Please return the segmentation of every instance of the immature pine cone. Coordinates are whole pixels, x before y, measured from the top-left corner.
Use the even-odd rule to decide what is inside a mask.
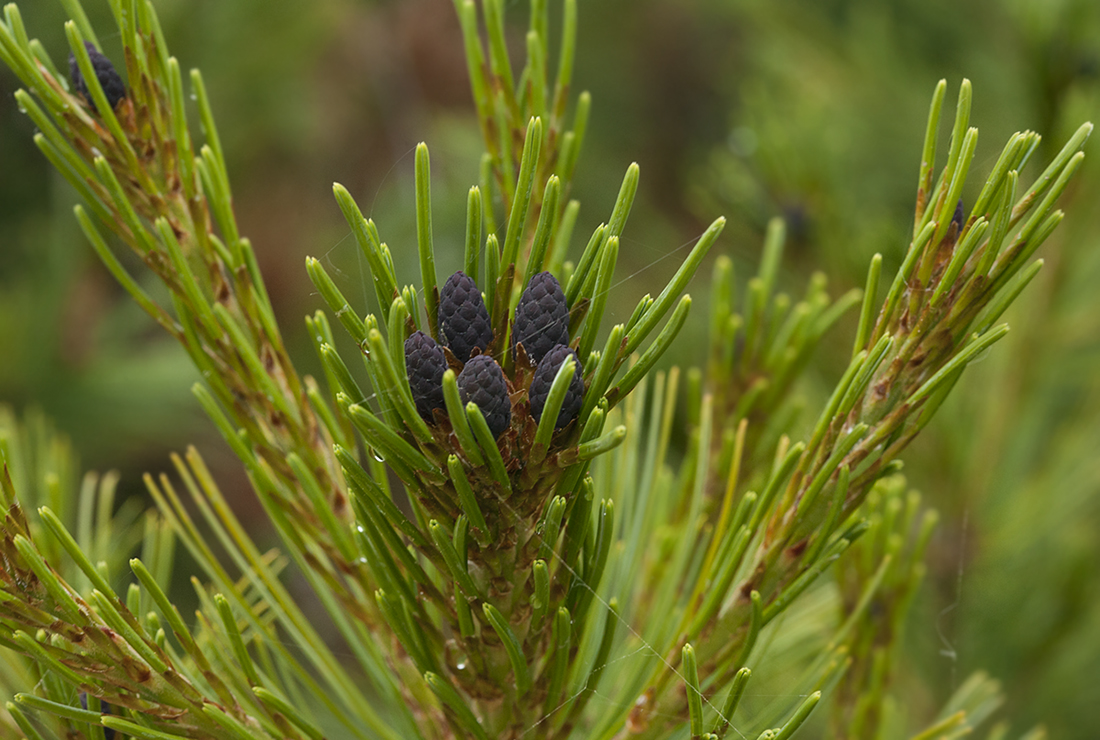
[[[484,351],[494,337],[488,313],[480,292],[474,280],[461,271],[450,276],[440,291],[438,315],[440,333],[446,344],[460,362],[467,362],[474,348]]]
[[[494,438],[498,437],[511,424],[511,403],[506,382],[501,368],[493,358],[487,355],[479,355],[468,361],[457,378],[461,400],[465,403],[473,402],[478,406]]]
[[[431,337],[420,331],[416,331],[404,342],[405,362],[411,391],[418,412],[427,422],[433,422],[433,410],[445,408],[442,386],[442,378],[448,367],[443,351]]]
[[[88,710],[88,700],[86,692],[79,692],[79,698],[81,706],[84,710]],[[111,705],[101,700],[100,707],[101,713],[111,715],[109,714],[114,714],[111,710]],[[104,728],[104,737],[108,740],[113,740],[116,734],[115,730],[111,728]]]
[[[123,98],[127,97],[124,83],[109,58],[98,51],[93,43],[85,41],[85,46],[88,52],[95,74],[110,106],[113,110]],[[69,60],[71,81],[75,92],[83,96],[88,102],[93,111],[99,112],[93,100],[85,80],[79,68],[75,55],[70,53]]]
[[[574,374],[568,388],[555,424],[555,429],[561,429],[576,417],[582,405],[584,392],[584,385],[581,364],[574,350],[564,344],[559,344],[546,353],[538,365],[529,388],[529,398],[531,413],[536,422],[540,421],[552,385],[557,373],[567,357],[572,356],[574,360]]]
[[[537,365],[549,351],[557,345],[569,343],[569,309],[563,292],[556,278],[550,272],[542,272],[531,278],[516,307],[512,335],[513,348],[517,343],[522,344],[531,362]]]

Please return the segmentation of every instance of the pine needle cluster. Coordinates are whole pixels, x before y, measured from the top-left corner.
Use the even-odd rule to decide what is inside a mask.
[[[901,453],[928,423],[966,369],[1008,332],[999,319],[1043,265],[1032,255],[1064,218],[1056,204],[1081,163],[1091,124],[1084,124],[1031,185],[1018,181],[1040,138],[1030,131],[1012,135],[969,208],[960,199],[977,151],[969,82],[962,82],[944,163],[937,138],[947,83],[934,90],[918,179],[914,228],[895,277],[882,282],[882,257],[871,260],[865,288],[832,300],[816,277],[800,302],[776,291],[785,227],[771,224],[758,271],[739,298],[729,259],[715,259],[706,364],[685,372],[662,363],[693,307],[686,290],[726,223],[719,217],[699,236],[668,283],[641,299],[625,322],[611,324],[607,304],[641,169],[631,164],[607,220],[585,238],[573,238],[580,204],[568,198],[589,116],[590,96],[571,92],[577,21],[576,0],[563,2],[557,72],[550,75],[549,4],[532,0],[524,69],[516,76],[507,47],[502,0],[456,0],[484,149],[478,183],[468,190],[462,271],[442,280],[436,269],[429,149],[421,143],[415,154],[417,280],[398,275],[383,233],[341,184],[333,192],[368,269],[376,312],[350,302],[317,258],[305,267],[326,308],[305,319],[325,377],[301,376],[287,350],[250,241],[238,230],[228,172],[202,75],[170,55],[151,0],[110,0],[125,56],[111,63],[77,0],[66,0],[70,75],[27,32],[14,3],[0,21],[0,58],[22,81],[17,104],[36,125],[35,144],[82,197],[74,215],[97,255],[138,304],[184,347],[203,379],[193,391],[243,467],[279,538],[279,550],[262,551],[242,526],[196,451],[172,458],[175,474],[146,477],[154,508],[113,510],[113,478],[77,480],[64,444],[41,419],[2,417],[0,641],[5,651],[6,736],[170,739],[469,738],[790,738],[825,701],[836,737],[878,737],[891,685],[894,649],[924,570],[923,557],[936,519],[900,477]],[[828,330],[858,306],[852,359],[804,440],[796,437],[790,391]],[[995,700],[996,685],[979,674],[921,737],[955,737],[973,728]],[[185,618],[169,598],[177,542],[198,562],[196,615]],[[300,573],[339,634],[347,653],[327,642],[284,584],[288,568]],[[763,712],[739,711],[746,688],[786,663],[799,675]],[[136,253],[149,275],[133,276],[115,250]],[[342,353],[333,332],[337,322],[356,348]],[[682,457],[671,453],[674,431],[689,439]],[[163,285],[159,301],[143,286],[150,276]]]

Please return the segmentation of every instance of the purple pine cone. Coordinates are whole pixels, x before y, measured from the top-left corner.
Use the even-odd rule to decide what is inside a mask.
[[[433,422],[433,409],[445,409],[442,385],[442,379],[447,367],[447,362],[441,348],[431,337],[420,331],[416,331],[404,342],[405,362],[412,396],[419,414],[428,422]]]
[[[494,337],[489,316],[480,292],[474,280],[462,271],[458,271],[449,277],[440,292],[438,315],[440,335],[457,359],[461,362],[466,362],[475,348],[484,351]]]
[[[478,406],[494,438],[498,437],[511,424],[511,403],[506,382],[501,368],[493,358],[487,355],[479,355],[467,362],[457,379],[461,400],[465,403],[473,402]]]
[[[541,272],[532,277],[520,299],[516,308],[512,334],[513,348],[517,343],[522,344],[531,362],[537,365],[549,351],[556,346],[569,343],[569,309],[563,292],[556,278],[550,272]]]
[[[964,208],[962,199],[959,198],[951,223],[955,225],[957,230],[961,229],[964,222]]]
[[[555,424],[555,429],[561,429],[576,417],[581,408],[584,394],[584,385],[581,364],[574,350],[564,344],[559,344],[549,351],[537,365],[529,390],[529,400],[532,415],[536,422],[540,421],[555,377],[567,357],[572,356],[574,360],[574,374],[568,388]]]
[[[112,109],[116,108],[119,102],[126,97],[126,88],[121,78],[110,59],[98,51],[94,44],[86,41],[85,46],[87,50],[96,76],[109,104]],[[69,61],[71,81],[75,92],[83,96],[88,102],[93,111],[99,112],[93,100],[85,80],[79,68],[75,55],[70,52]]]
[[[86,692],[80,692],[79,698],[82,709],[88,710],[88,700]],[[109,703],[101,701],[100,706],[101,713],[110,715],[113,714]],[[116,734],[115,730],[111,728],[104,728],[104,737],[108,740],[112,740]]]

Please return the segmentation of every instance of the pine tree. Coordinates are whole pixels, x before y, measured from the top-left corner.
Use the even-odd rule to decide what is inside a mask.
[[[64,444],[41,419],[2,418],[3,574],[0,620],[10,737],[263,738],[491,738],[792,736],[826,696],[837,736],[876,737],[889,696],[893,651],[924,569],[923,558],[936,517],[900,477],[901,454],[932,418],[966,369],[1007,334],[999,319],[1043,266],[1031,256],[1064,218],[1056,203],[1081,163],[1091,124],[1082,125],[1032,185],[1018,181],[1040,138],[1027,131],[1010,137],[970,209],[960,199],[977,149],[969,81],[961,84],[944,165],[936,164],[946,81],[934,88],[920,167],[912,238],[881,302],[882,257],[871,260],[864,289],[831,299],[818,279],[797,304],[775,289],[785,239],[782,221],[770,225],[758,273],[737,301],[730,260],[715,260],[705,368],[658,370],[692,309],[685,291],[726,224],[719,217],[697,238],[668,284],[641,299],[627,321],[608,326],[607,302],[641,170],[631,164],[606,222],[573,244],[579,202],[567,199],[588,124],[589,95],[571,96],[577,2],[564,0],[557,73],[551,77],[548,3],[532,0],[524,68],[515,76],[505,40],[503,2],[457,0],[474,102],[485,145],[479,183],[469,190],[462,270],[439,283],[433,238],[430,159],[424,143],[414,153],[418,281],[403,283],[381,231],[340,184],[333,193],[369,271],[377,313],[352,305],[318,259],[307,259],[307,276],[358,351],[341,352],[323,309],[306,319],[324,374],[324,385],[297,371],[283,340],[250,242],[238,229],[224,156],[201,73],[193,69],[187,86],[148,0],[110,0],[125,54],[125,77],[104,55],[78,0],[68,0],[69,79],[8,5],[0,27],[0,58],[23,82],[15,98],[38,129],[34,143],[82,197],[75,218],[100,259],[140,306],[184,347],[203,379],[193,392],[240,461],[280,540],[280,550],[263,552],[240,524],[196,450],[172,458],[176,475],[145,478],[156,509],[112,513],[113,478],[86,477],[80,487]],[[804,441],[792,436],[790,389],[827,331],[858,305],[851,361]],[[921,737],[952,737],[970,731],[996,699],[995,683],[977,674]],[[184,619],[167,594],[177,540],[201,567],[196,620]],[[349,648],[346,656],[328,644],[284,583],[287,568],[299,572]],[[799,670],[762,712],[738,712],[744,692],[786,664]],[[123,246],[133,251],[168,295],[158,302],[115,254]],[[681,460],[669,453],[681,409],[688,443]],[[188,89],[198,108],[199,131],[188,126]],[[828,636],[806,650],[806,630]]]

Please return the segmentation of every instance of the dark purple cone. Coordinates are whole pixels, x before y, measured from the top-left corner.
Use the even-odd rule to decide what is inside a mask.
[[[487,355],[479,355],[467,362],[457,379],[461,399],[464,404],[471,402],[477,404],[494,438],[498,437],[511,424],[511,403],[506,382],[501,368],[493,358]]]
[[[447,362],[441,348],[431,337],[420,331],[416,331],[404,342],[405,361],[411,392],[419,414],[428,422],[433,422],[433,409],[445,409],[442,385],[442,379],[447,367]]]
[[[529,390],[529,399],[532,416],[536,422],[540,421],[554,380],[561,366],[567,357],[572,356],[575,363],[575,369],[555,424],[555,429],[561,429],[576,417],[582,406],[584,391],[583,375],[581,365],[575,351],[565,344],[559,344],[549,351],[537,365]]]
[[[962,228],[964,220],[964,211],[962,199],[959,199],[951,223],[956,226],[956,233]]]
[[[94,71],[108,102],[112,109],[116,108],[119,102],[126,97],[126,88],[120,76],[109,58],[99,52],[93,43],[85,41],[85,46],[88,52]],[[84,97],[94,112],[98,112],[87,85],[79,68],[75,55],[70,53],[69,60],[70,74],[74,92]]]
[[[82,709],[88,710],[88,703],[87,694],[84,692],[80,692],[79,697]],[[112,740],[116,734],[115,730],[111,728],[104,728],[104,735],[107,740]],[[112,714],[110,704],[101,701],[101,712],[105,714]]]
[[[516,344],[522,344],[531,362],[537,365],[554,346],[569,344],[569,309],[563,292],[556,278],[550,272],[542,272],[531,278],[516,307],[512,335],[513,348]]]
[[[460,270],[450,276],[440,291],[438,317],[440,334],[445,343],[460,362],[466,362],[475,348],[484,351],[494,337],[489,316],[480,292],[474,280]]]

